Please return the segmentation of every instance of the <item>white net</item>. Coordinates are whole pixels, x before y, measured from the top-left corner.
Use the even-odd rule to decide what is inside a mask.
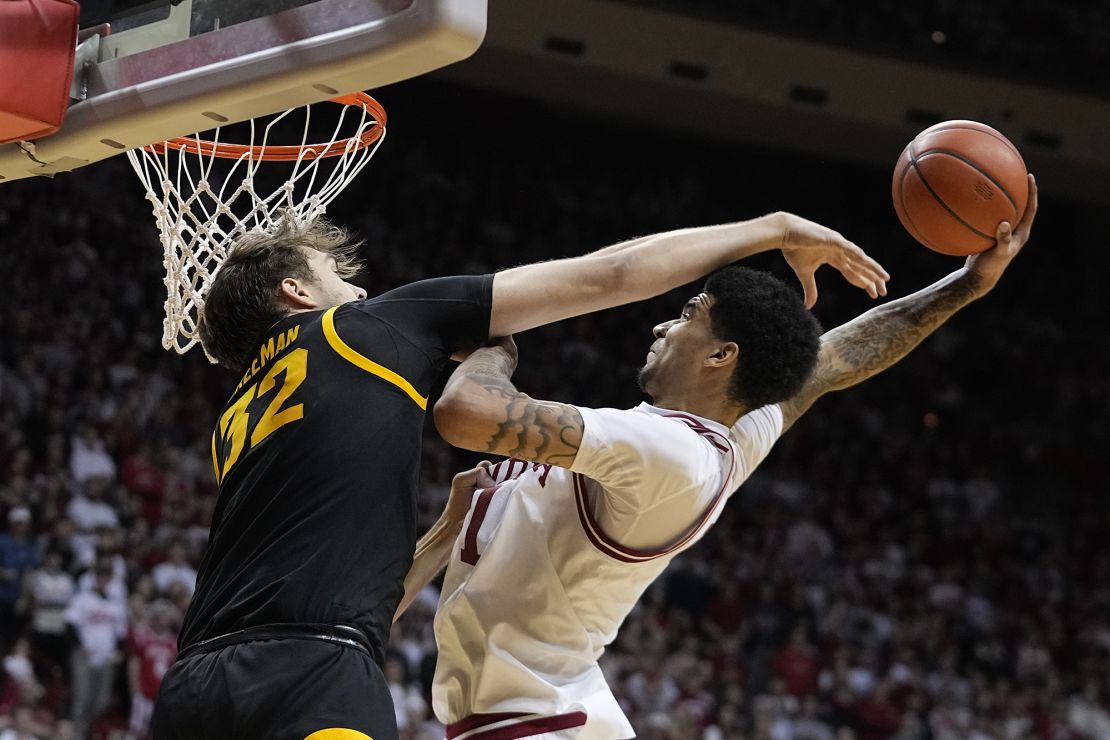
[[[328,205],[371,160],[385,136],[385,112],[367,95],[345,99],[328,143],[309,144],[312,106],[280,113],[264,125],[249,121],[250,144],[220,144],[220,128],[210,134],[210,140],[180,139],[127,152],[129,159],[144,186],[157,223],[164,252],[166,295],[163,346],[183,354],[198,343],[197,324],[205,293],[236,240],[248,232],[275,230],[283,217],[290,216],[305,224],[324,214]],[[301,145],[280,146],[269,143],[276,127],[289,127],[291,119],[301,130]],[[264,181],[272,179],[281,160],[289,172],[277,174],[280,183],[267,186]],[[295,117],[303,114],[303,127]]]

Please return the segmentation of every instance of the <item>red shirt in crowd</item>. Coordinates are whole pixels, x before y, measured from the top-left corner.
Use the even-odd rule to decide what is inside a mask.
[[[132,630],[130,638],[130,653],[139,658],[139,690],[142,695],[152,700],[156,698],[164,674],[175,660],[177,653],[176,636],[171,632],[157,632],[145,626],[139,626]]]
[[[816,694],[818,687],[818,678],[821,667],[817,654],[817,650],[811,645],[803,644],[789,644],[783,648],[775,659],[773,667],[774,673],[784,679],[788,692],[795,696],[807,696]]]

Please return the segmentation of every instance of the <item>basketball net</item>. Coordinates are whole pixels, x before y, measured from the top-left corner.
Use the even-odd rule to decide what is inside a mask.
[[[308,143],[312,106],[284,111],[262,127],[250,120],[250,144],[220,143],[220,128],[215,129],[211,140],[183,137],[129,151],[127,156],[146,190],[160,234],[164,252],[166,296],[162,345],[183,355],[198,342],[198,317],[206,292],[237,240],[248,232],[274,232],[283,219],[291,218],[303,226],[324,214],[329,203],[353,180],[374,155],[385,136],[386,114],[380,105],[364,92],[332,100],[343,106],[329,142]],[[299,111],[304,115],[303,129],[299,145],[271,144],[272,128]],[[291,171],[284,183],[267,193],[256,180],[261,163],[279,161],[290,163]],[[227,174],[216,174],[212,168],[218,159],[231,161]]]

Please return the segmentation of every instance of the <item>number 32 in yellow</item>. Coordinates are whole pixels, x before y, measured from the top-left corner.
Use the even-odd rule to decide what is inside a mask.
[[[284,405],[306,377],[307,359],[307,350],[299,347],[277,360],[266,374],[258,383],[247,388],[235,403],[228,408],[220,418],[212,440],[213,461],[217,483],[221,483],[243,452],[249,432],[250,447],[254,447],[281,426],[303,418],[303,404],[299,403],[285,408]],[[251,430],[251,422],[248,407],[257,398],[261,398],[277,388],[277,377],[284,372],[284,378],[270,402]],[[229,445],[222,466],[217,454],[217,435]]]

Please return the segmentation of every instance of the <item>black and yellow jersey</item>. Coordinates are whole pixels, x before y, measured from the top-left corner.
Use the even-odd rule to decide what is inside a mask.
[[[212,458],[219,489],[207,553],[200,567],[196,590],[178,639],[181,649],[212,637],[259,625],[298,623],[356,626],[377,646],[383,646],[411,563],[415,542],[415,504],[423,423],[429,391],[453,351],[483,342],[488,336],[493,276],[437,278],[414,283],[375,297],[322,311],[294,314],[275,324],[250,363],[219,418],[212,439]]]

